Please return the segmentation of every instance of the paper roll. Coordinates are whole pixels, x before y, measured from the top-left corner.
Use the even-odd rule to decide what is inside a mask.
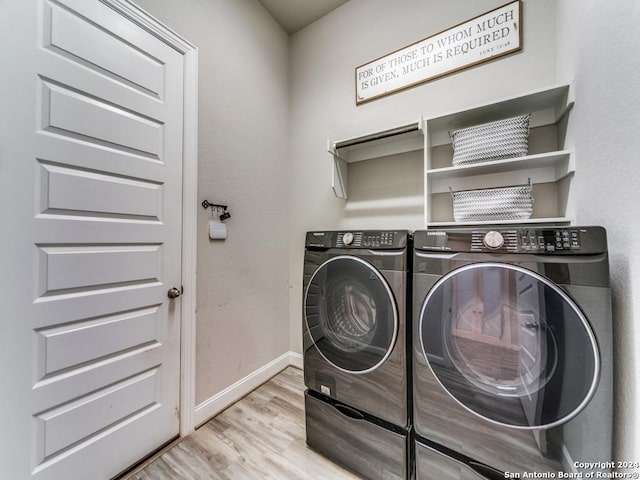
[[[214,240],[221,239],[227,239],[227,226],[221,222],[216,220],[211,220],[209,226],[209,237]]]

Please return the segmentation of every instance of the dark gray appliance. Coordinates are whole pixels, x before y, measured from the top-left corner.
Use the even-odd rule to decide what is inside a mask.
[[[572,472],[580,462],[612,462],[612,321],[606,234],[601,227],[492,228],[417,231],[414,235],[413,313],[413,390],[415,473],[418,480],[525,478],[522,474]]]
[[[409,279],[409,232],[401,230],[384,231],[339,231],[307,232],[304,261],[303,337],[304,359],[306,433],[308,445],[365,478],[385,480],[406,478],[408,473],[409,385],[409,344],[407,340],[407,286]]]

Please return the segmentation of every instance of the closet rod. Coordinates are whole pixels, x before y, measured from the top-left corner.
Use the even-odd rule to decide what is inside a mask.
[[[343,148],[357,145],[398,135],[414,132],[419,130],[419,126],[417,122],[412,124],[391,129],[357,138],[343,141],[335,143],[335,150]]]

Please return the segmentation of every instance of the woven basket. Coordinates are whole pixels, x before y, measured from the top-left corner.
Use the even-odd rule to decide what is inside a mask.
[[[452,165],[456,166],[484,161],[505,159],[527,155],[528,151],[528,142],[530,113],[506,119],[449,132],[454,151]]]
[[[531,217],[533,210],[532,186],[530,179],[528,184],[518,186],[451,192],[453,199],[453,214],[455,222],[490,221],[517,220],[525,220]]]

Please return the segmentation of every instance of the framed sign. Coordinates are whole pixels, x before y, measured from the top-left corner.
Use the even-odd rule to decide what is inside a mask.
[[[516,0],[451,28],[356,68],[355,72],[356,92],[356,104],[364,103],[426,82],[520,50],[522,46],[522,9],[521,0]]]

